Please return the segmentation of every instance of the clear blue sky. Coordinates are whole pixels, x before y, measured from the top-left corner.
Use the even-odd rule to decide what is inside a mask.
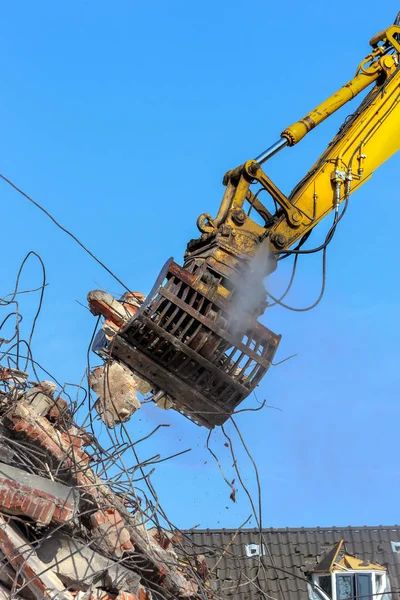
[[[223,190],[220,179],[225,171],[254,156],[277,139],[284,128],[349,79],[368,50],[368,38],[394,21],[396,7],[391,3],[347,4],[343,12],[318,2],[187,2],[84,1],[56,2],[3,2],[0,27],[1,71],[1,171],[48,208],[67,227],[71,229],[132,288],[147,293],[164,261],[171,255],[180,263],[187,241],[196,235],[195,219],[202,212],[216,213]],[[311,313],[295,314],[279,309],[269,311],[263,322],[284,336],[278,358],[297,353],[298,357],[270,371],[257,391],[258,398],[282,409],[243,414],[236,419],[261,471],[264,526],[392,524],[398,522],[400,386],[398,305],[398,178],[400,159],[396,155],[353,197],[347,214],[329,248],[327,290],[322,304]],[[33,347],[36,358],[62,381],[78,382],[84,369],[94,318],[74,300],[85,303],[87,291],[101,286],[118,294],[120,286],[50,222],[4,183],[0,183],[2,215],[1,295],[10,291],[20,262],[31,248],[41,255],[46,265],[49,284]],[[204,446],[206,433],[179,416],[146,407],[128,425],[136,439],[161,422],[172,423],[143,448],[144,456],[159,451],[164,455],[192,446],[193,452],[159,467],[153,481],[172,520],[182,527],[236,527],[249,515],[251,509],[242,490],[235,505],[229,499],[229,490]],[[268,162],[268,172],[286,193],[312,164],[350,110],[346,108],[297,146]],[[320,256],[303,260],[290,301],[297,306],[313,301],[320,291]],[[213,444],[230,479],[235,476],[222,433],[216,431]],[[256,493],[254,472],[236,438],[235,443],[243,474],[252,492]],[[40,272],[34,261],[25,272],[22,288],[40,284]],[[271,283],[276,294],[283,288],[289,271],[283,265]],[[35,307],[33,297],[20,301],[28,325]],[[326,222],[315,240],[326,232]],[[255,406],[254,397],[245,406]]]

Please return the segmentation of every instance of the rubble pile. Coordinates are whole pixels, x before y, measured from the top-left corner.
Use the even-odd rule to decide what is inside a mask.
[[[207,599],[212,595],[205,582],[206,572],[204,565],[194,564],[189,555],[177,554],[175,546],[181,546],[179,536],[163,529],[141,507],[141,501],[134,487],[126,488],[112,484],[119,479],[107,478],[107,464],[113,465],[109,452],[103,450],[95,436],[76,424],[73,406],[59,395],[53,381],[28,382],[28,374],[14,368],[1,368],[0,376],[0,599],[57,600],[140,600],[179,598]],[[107,386],[112,401],[114,391],[116,397],[130,397],[142,384],[131,379],[118,364],[111,371]],[[131,401],[125,414],[115,408],[105,412],[98,408],[100,416],[110,425],[123,421],[136,405]],[[103,384],[101,372],[92,376],[92,388],[100,390]]]

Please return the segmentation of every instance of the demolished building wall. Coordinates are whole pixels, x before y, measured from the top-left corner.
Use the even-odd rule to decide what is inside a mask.
[[[3,556],[0,581],[21,598],[54,598],[89,600],[106,597],[128,600],[145,600],[152,597],[197,598],[204,584],[194,567],[179,559],[173,548],[173,542],[154,527],[151,531],[144,525],[148,518],[141,509],[137,494],[122,494],[115,491],[109,481],[105,482],[95,473],[96,459],[96,440],[75,423],[69,405],[46,391],[46,383],[9,385],[9,392],[2,392],[0,475],[0,547]]]

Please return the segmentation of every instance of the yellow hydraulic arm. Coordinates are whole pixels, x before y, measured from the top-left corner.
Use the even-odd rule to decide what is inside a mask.
[[[274,253],[285,251],[300,239],[332,210],[338,210],[339,204],[366,181],[376,169],[400,148],[400,19],[393,25],[370,40],[372,51],[360,64],[353,79],[300,120],[283,131],[280,140],[256,158],[227,173],[224,178],[226,190],[217,218],[211,219],[209,214],[202,214],[197,221],[203,238],[221,233],[221,227],[236,232],[235,237],[242,241],[242,259],[256,251],[257,243],[256,238],[269,238]],[[286,146],[291,146],[299,142],[307,133],[357,95],[375,84],[354,114],[349,117],[323,154],[289,196],[285,196],[268,177],[261,167],[264,162]],[[267,209],[251,191],[251,184],[259,182],[280,207],[273,215]],[[266,222],[263,226],[255,223],[243,210],[246,200]],[[227,266],[227,262],[220,254],[219,259]],[[236,243],[236,249],[240,251],[240,244]]]
[[[165,394],[177,409],[196,422],[210,428],[224,423],[238,406],[257,386],[273,361],[281,337],[257,321],[267,306],[263,280],[275,268],[278,259],[290,253],[325,251],[341,217],[340,204],[368,179],[374,171],[400,148],[400,17],[394,24],[371,40],[372,51],[359,66],[353,79],[304,117],[283,131],[280,140],[256,158],[225,174],[223,182],[226,189],[216,218],[207,213],[201,214],[196,223],[202,235],[188,243],[183,268],[171,259],[166,263],[152,291],[132,320],[111,344],[110,353],[147,379],[157,400]],[[272,182],[262,168],[264,162],[283,148],[297,143],[312,129],[361,92],[369,89],[356,112],[348,117],[326,150],[288,197]],[[324,243],[316,249],[299,250],[309,232],[331,211],[335,218]],[[262,202],[266,191],[271,196],[276,207],[270,211]]]

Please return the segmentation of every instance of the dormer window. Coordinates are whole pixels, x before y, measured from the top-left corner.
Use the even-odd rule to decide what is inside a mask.
[[[390,588],[386,567],[346,554],[343,547],[343,541],[340,541],[327,552],[316,566],[311,575],[311,584],[309,588],[310,600],[388,600],[387,594]]]

